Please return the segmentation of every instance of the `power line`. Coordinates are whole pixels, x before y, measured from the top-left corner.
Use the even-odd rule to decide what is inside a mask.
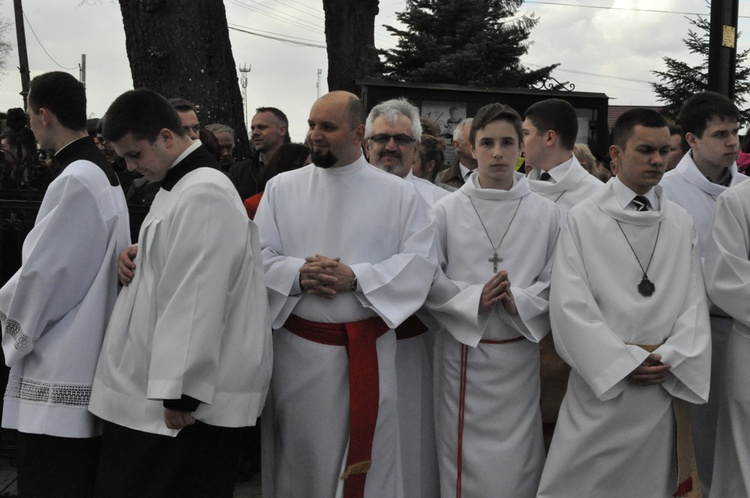
[[[320,45],[316,44],[297,41],[286,38],[283,38],[279,36],[272,36],[259,33],[238,27],[229,25],[229,29],[256,36],[260,37],[279,41],[291,44],[325,49],[328,48],[324,45]]]
[[[31,29],[32,33],[42,49],[45,53],[52,61],[55,64],[62,69],[67,70],[73,70],[78,69],[78,66],[70,67],[72,68],[65,67],[61,65],[51,56],[42,43],[36,34],[24,11],[23,16],[30,29]]]
[[[604,6],[585,5],[543,1],[537,0],[525,0],[524,3],[531,4],[539,4],[559,6],[610,10],[640,12],[652,13],[671,14],[691,16],[707,16],[711,13],[705,13],[687,12],[651,9],[631,8]],[[744,15],[738,15],[738,18],[746,19],[750,19],[750,16]]]

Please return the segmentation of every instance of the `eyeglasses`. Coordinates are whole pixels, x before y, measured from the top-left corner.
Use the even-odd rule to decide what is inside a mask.
[[[412,143],[417,140],[405,134],[389,135],[391,134],[376,134],[369,137],[369,141],[370,140],[380,145],[385,145],[389,143],[392,138],[394,142],[397,146],[405,146]]]

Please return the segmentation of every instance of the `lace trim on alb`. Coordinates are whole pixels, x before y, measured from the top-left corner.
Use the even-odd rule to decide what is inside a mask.
[[[14,340],[14,348],[17,350],[24,350],[31,343],[31,339],[28,335],[24,334],[20,323],[13,319],[9,319],[4,312],[0,311],[0,321],[4,322],[3,333],[10,335]]]
[[[6,398],[15,398],[24,401],[38,402],[53,405],[78,406],[88,406],[92,388],[88,385],[68,384],[52,384],[24,379],[10,378],[7,387],[5,394]]]

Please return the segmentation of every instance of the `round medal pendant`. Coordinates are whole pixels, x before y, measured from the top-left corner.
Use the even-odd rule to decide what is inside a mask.
[[[641,281],[638,286],[638,292],[642,295],[646,297],[650,296],[654,293],[655,289],[654,284],[650,281],[646,275],[644,275]]]

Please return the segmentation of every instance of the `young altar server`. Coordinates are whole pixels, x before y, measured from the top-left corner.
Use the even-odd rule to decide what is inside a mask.
[[[700,491],[692,448],[688,403],[705,403],[708,397],[710,366],[710,333],[707,302],[703,285],[697,235],[688,212],[666,199],[658,183],[664,173],[670,137],[666,121],[653,110],[636,109],[624,113],[615,124],[610,152],[619,174],[602,189],[567,212],[555,258],[550,297],[550,316],[557,351],[572,369],[540,486],[538,497],[606,496],[631,497],[693,496]]]
[[[539,340],[549,331],[548,300],[551,262],[559,231],[559,213],[554,203],[531,192],[527,178],[514,170],[520,152],[522,135],[520,115],[509,106],[490,104],[481,108],[474,117],[470,134],[473,153],[478,163],[478,171],[455,193],[438,201],[435,208],[442,267],[427,300],[428,309],[445,328],[436,341],[436,419],[441,486],[441,496],[531,497],[535,494],[543,466],[544,456],[539,400]]]
[[[91,396],[90,410],[106,421],[96,495],[110,498],[139,496],[232,497],[243,427],[254,425],[264,405],[271,369],[271,340],[267,298],[257,227],[250,221],[233,185],[219,169],[211,153],[185,133],[178,115],[169,102],[149,89],[129,91],[117,98],[106,112],[103,133],[131,170],[137,170],[153,181],[163,182],[140,230],[134,273],[118,297],[102,347]]]

